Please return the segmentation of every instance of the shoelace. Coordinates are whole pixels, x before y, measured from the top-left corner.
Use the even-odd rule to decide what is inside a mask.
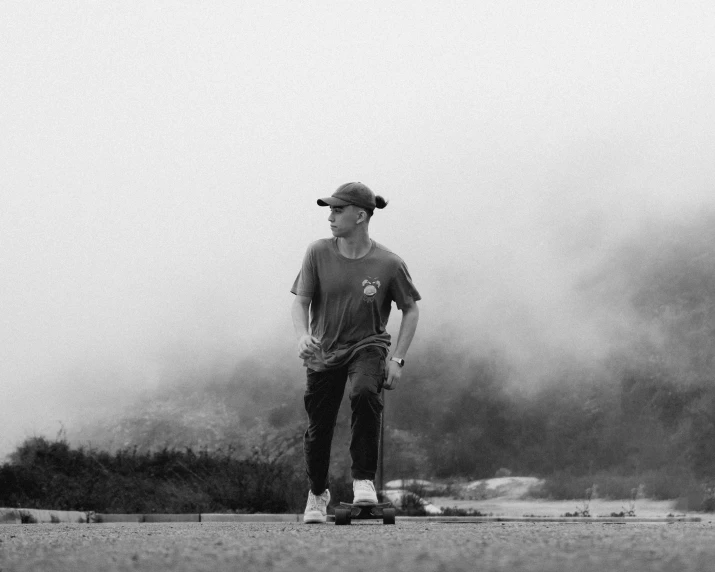
[[[314,510],[317,511],[321,511],[322,513],[319,503],[319,499],[323,499],[324,500],[322,495],[315,495],[311,493],[309,496],[309,505],[308,509],[312,511]]]
[[[309,503],[309,507],[308,507],[310,511],[318,511],[320,510],[318,504],[318,497],[314,495],[310,495]]]

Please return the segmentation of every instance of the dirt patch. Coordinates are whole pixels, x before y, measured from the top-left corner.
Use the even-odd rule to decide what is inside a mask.
[[[624,513],[643,518],[660,518],[677,515],[682,516],[685,512],[676,510],[676,500],[660,501],[645,499],[638,499],[634,502],[628,499],[621,500],[595,499],[588,501],[580,499],[556,501],[528,497],[530,490],[543,484],[543,480],[533,477],[513,477],[509,476],[475,481],[452,487],[453,494],[449,496],[434,495],[427,500],[439,508],[455,508],[467,510],[477,510],[485,515],[512,517],[534,516],[547,517],[559,517],[568,514],[588,512],[593,517]]]
[[[544,481],[535,477],[512,477],[510,476],[473,481],[467,484],[463,487],[464,495],[468,498],[503,498],[518,499],[527,496],[532,488],[542,485]]]
[[[515,517],[530,516],[559,517],[568,513],[581,512],[586,508],[592,516],[607,516],[633,510],[636,517],[661,518],[670,515],[684,515],[682,511],[675,511],[676,501],[637,500],[634,504],[627,500],[616,500],[592,499],[589,503],[579,500],[553,501],[537,499],[492,498],[484,500],[457,499],[448,497],[433,497],[429,499],[431,503],[441,508],[449,508],[454,507],[467,510],[475,509],[486,515]]]

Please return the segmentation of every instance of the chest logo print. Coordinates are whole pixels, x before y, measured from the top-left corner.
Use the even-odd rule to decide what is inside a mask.
[[[368,276],[365,280],[362,281],[363,291],[363,300],[367,302],[372,303],[377,292],[381,285],[380,281],[376,278],[372,278]]]

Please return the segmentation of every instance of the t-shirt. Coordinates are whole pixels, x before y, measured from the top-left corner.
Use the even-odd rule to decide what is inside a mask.
[[[373,240],[369,253],[358,259],[349,259],[339,252],[336,237],[316,241],[308,247],[301,269],[291,289],[292,294],[311,297],[310,324],[312,335],[321,340],[321,351],[304,360],[304,366],[317,371],[335,368],[345,364],[352,356],[356,350],[368,345],[381,346],[387,351],[390,344],[390,336],[386,330],[392,302],[401,310],[410,301],[419,301],[421,297],[413,284],[406,265],[400,257]]]

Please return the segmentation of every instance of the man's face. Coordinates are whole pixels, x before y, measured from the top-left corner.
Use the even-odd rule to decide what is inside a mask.
[[[358,221],[361,211],[353,205],[349,205],[344,207],[330,207],[330,214],[328,219],[333,236],[340,237],[350,236],[358,226]]]

